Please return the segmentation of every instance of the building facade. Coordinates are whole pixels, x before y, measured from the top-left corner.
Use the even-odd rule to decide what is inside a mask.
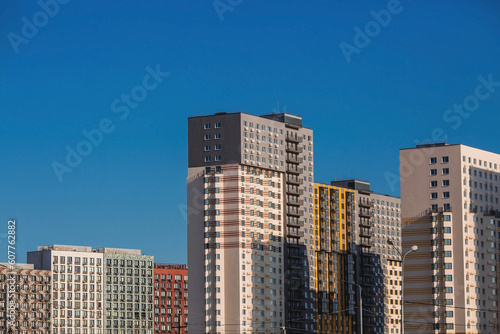
[[[102,268],[103,254],[92,252],[91,247],[75,246],[53,245],[50,246],[39,246],[37,251],[27,253],[27,261],[37,269],[47,270],[51,272],[52,292],[51,302],[52,306],[52,315],[51,334],[103,334],[103,272]]]
[[[0,266],[0,289],[1,293],[0,298],[0,334],[15,333],[25,333],[42,334],[51,333],[51,271],[34,269],[33,265],[27,264],[16,264],[12,270],[11,265],[3,262]],[[14,320],[9,318],[10,311],[9,304],[14,301],[13,315]],[[8,294],[10,294],[9,300],[7,301]]]
[[[403,230],[403,249],[407,249],[412,245],[417,245],[420,249],[405,260],[405,323],[406,333],[419,333],[423,330],[432,333],[496,333],[500,330],[498,326],[498,230],[500,226],[499,195],[500,155],[463,145],[441,144],[421,145],[400,151]]]
[[[400,303],[401,299],[401,259],[398,252],[401,246],[401,198],[394,197],[373,192],[368,181],[356,180],[343,180],[341,181],[331,181],[332,185],[352,189],[356,196],[356,221],[357,225],[356,240],[357,247],[356,266],[356,282],[362,286],[363,307],[365,311],[363,315],[363,323],[364,333],[399,333],[400,329],[401,309]],[[361,325],[360,313],[358,313],[358,325]],[[388,244],[388,239],[392,240],[393,245]]]
[[[219,113],[211,116],[192,117],[188,119],[189,144],[189,164],[187,185],[188,221],[188,263],[190,270],[190,330],[195,333],[279,333],[283,326],[288,333],[314,329],[314,297],[310,290],[314,274],[313,205],[313,145],[312,130],[302,127],[302,118],[286,114],[272,114],[259,117],[242,113]]]
[[[104,334],[152,334],[154,329],[153,322],[153,301],[154,295],[153,291],[154,287],[153,281],[154,257],[149,255],[142,255],[140,250],[109,248],[96,249],[96,252],[101,253],[103,257],[105,279],[104,280]]]
[[[341,334],[356,333],[358,320],[356,316],[359,312],[359,303],[360,297],[356,279],[357,233],[356,195],[354,190],[328,185],[315,183],[315,221],[314,230],[316,242],[315,256],[316,260],[316,272],[313,289],[315,290],[317,315],[317,333],[337,333]]]
[[[176,264],[171,264],[155,263],[154,268],[154,327],[155,334],[173,333],[177,334],[182,333],[188,333],[188,271],[186,265]]]
[[[27,259],[37,269],[48,270],[51,274],[52,290],[51,303],[52,307],[51,322],[51,333],[58,334],[153,334],[153,266],[154,260],[152,256],[142,255],[139,250],[129,250],[109,248],[95,249],[83,246],[50,245],[38,247],[38,251],[28,252]]]

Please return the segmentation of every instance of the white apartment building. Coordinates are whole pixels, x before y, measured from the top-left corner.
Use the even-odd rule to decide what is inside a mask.
[[[52,297],[51,333],[56,334],[152,334],[154,330],[153,323],[153,271],[154,261],[153,256],[141,255],[141,250],[134,250],[110,248],[94,249],[84,246],[49,245],[38,247],[38,251],[28,252],[27,261],[37,269],[51,271]]]
[[[498,239],[500,223],[499,205],[500,169],[500,155],[495,153],[459,144],[453,145],[443,144],[420,145],[400,151],[403,228],[403,248],[407,249],[415,243],[420,249],[405,259],[405,323],[406,333],[420,333],[424,330],[430,333],[498,333],[498,258],[499,246]]]
[[[103,330],[103,253],[92,252],[91,247],[75,246],[53,245],[49,246],[39,246],[38,251],[28,252],[27,258],[29,263],[33,264],[35,269],[51,270],[52,294],[52,310],[51,333],[56,334],[102,334]]]

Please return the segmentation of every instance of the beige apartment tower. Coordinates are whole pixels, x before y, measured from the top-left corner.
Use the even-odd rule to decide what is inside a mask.
[[[400,150],[401,187],[403,226],[403,251],[416,244],[419,248],[418,252],[409,255],[404,264],[405,326],[406,333],[498,333],[498,275],[497,270],[499,251],[498,237],[500,222],[499,200],[500,174],[500,155],[463,145],[442,144],[419,145],[415,148]]]
[[[190,281],[189,304],[189,333],[280,333],[285,328],[288,334],[314,329],[314,295],[310,289],[313,279],[314,246],[313,217],[313,131],[303,127],[302,118],[284,113],[257,116],[241,113],[219,113],[212,115],[188,118],[188,170],[187,187],[188,261]]]

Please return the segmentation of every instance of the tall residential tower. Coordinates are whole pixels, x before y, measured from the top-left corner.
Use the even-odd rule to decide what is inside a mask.
[[[314,278],[313,201],[313,131],[303,127],[301,117],[281,113],[259,116],[242,113],[218,113],[210,116],[192,117],[188,119],[188,167],[187,192],[188,214],[188,263],[190,270],[190,332],[195,333],[279,333],[284,326],[289,334],[314,329],[314,297],[310,288]]]
[[[498,230],[500,226],[499,196],[500,178],[500,155],[463,145],[442,144],[419,145],[415,148],[400,150],[403,229],[403,250],[408,249],[412,245],[417,245],[420,249],[406,258],[404,269],[405,317],[405,333],[420,333],[424,330],[430,333],[498,333],[498,263],[499,255]]]

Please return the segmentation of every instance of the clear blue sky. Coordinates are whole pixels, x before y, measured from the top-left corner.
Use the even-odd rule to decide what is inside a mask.
[[[25,261],[27,251],[36,249],[37,245],[53,243],[142,249],[144,253],[155,255],[158,262],[186,262],[186,223],[181,211],[186,202],[185,180],[187,173],[187,116],[241,110],[255,115],[270,112],[279,105],[288,112],[302,115],[304,124],[315,131],[315,173],[317,181],[327,182],[335,178],[353,177],[370,180],[376,192],[399,195],[399,184],[391,188],[383,174],[398,171],[398,150],[431,138],[433,129],[442,128],[450,143],[460,143],[499,152],[500,87],[489,87],[493,90],[467,117],[449,114],[455,120],[447,122],[442,118],[448,108],[465,100],[472,103],[479,75],[500,82],[500,3],[495,0],[402,1],[396,8],[388,1],[323,0],[319,1],[244,1],[219,16],[212,1],[68,1],[51,17],[38,13],[42,8],[34,1],[11,0],[0,3],[0,151],[1,155],[0,174],[0,261],[6,261],[5,238],[7,219],[13,217],[18,219],[17,241],[18,261]],[[106,117],[115,130],[104,135],[101,143],[59,182],[52,166],[53,162],[65,163],[67,145],[74,149],[85,138],[81,131],[95,129]],[[160,71],[171,73],[121,120],[122,112],[114,113],[110,105],[124,94],[145,92],[140,87],[149,67],[155,69],[158,64]],[[372,35],[368,45],[361,44],[348,63],[339,45],[343,42],[355,46],[355,27],[365,30],[367,23]],[[393,10],[390,21],[378,30],[370,12],[383,10],[389,7]],[[34,19],[39,26],[35,32],[29,28]],[[118,100],[115,109],[126,105]]]

